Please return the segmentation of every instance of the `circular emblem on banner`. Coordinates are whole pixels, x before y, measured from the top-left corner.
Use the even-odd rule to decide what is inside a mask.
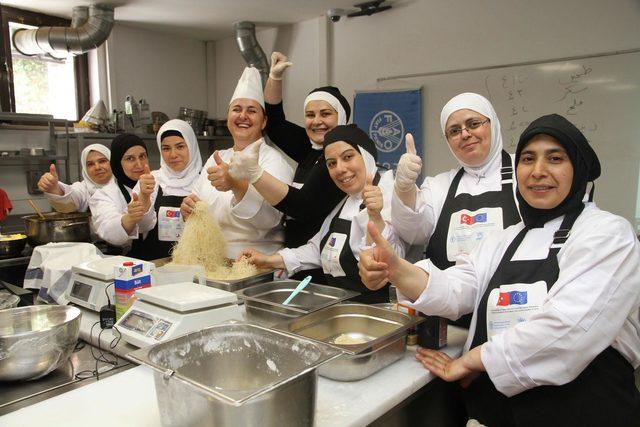
[[[383,152],[392,152],[398,148],[402,141],[404,133],[404,127],[401,119],[395,112],[388,110],[384,110],[379,112],[372,118],[369,129],[369,133],[371,137],[376,144],[377,149]]]

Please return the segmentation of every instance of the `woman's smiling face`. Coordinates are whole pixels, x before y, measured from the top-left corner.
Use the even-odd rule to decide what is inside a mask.
[[[569,194],[572,185],[574,169],[570,159],[566,151],[556,139],[548,135],[540,134],[530,140],[521,152],[516,172],[519,192],[529,205],[538,209],[553,209],[563,202]]]
[[[360,193],[364,188],[366,180],[366,169],[363,157],[358,150],[351,145],[343,141],[338,141],[332,143],[325,147],[324,152],[327,168],[332,179],[340,190],[350,195],[354,195]]]

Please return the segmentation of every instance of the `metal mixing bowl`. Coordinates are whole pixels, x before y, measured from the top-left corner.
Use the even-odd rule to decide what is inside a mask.
[[[81,312],[78,308],[69,306],[43,305],[7,309],[0,311],[0,381],[29,380],[39,378],[49,373],[68,360],[74,348],[78,338],[81,316]]]

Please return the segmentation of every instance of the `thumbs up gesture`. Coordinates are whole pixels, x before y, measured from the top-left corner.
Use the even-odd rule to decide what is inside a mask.
[[[229,165],[229,173],[234,180],[245,180],[252,184],[258,180],[262,175],[263,169],[259,164],[259,151],[263,140],[259,140],[241,151],[235,151]]]
[[[233,189],[232,188],[234,183],[232,178],[229,174],[229,164],[228,164],[222,160],[217,150],[216,150],[213,155],[216,165],[208,168],[207,169],[208,178],[212,186],[216,188],[218,191],[225,192]]]
[[[141,202],[138,194],[134,192],[132,195],[130,203],[128,205],[128,212],[129,218],[134,224],[140,221],[143,217],[147,210],[143,205],[143,203]]]
[[[408,133],[405,138],[406,144],[406,153],[402,155],[397,167],[395,181],[395,190],[399,193],[406,193],[415,189],[416,180],[422,168],[422,162],[420,157],[416,155],[415,143],[412,135]]]
[[[58,175],[56,169],[55,164],[51,164],[48,172],[43,174],[38,183],[38,187],[42,192],[62,196],[65,194],[61,188],[60,189]]]
[[[389,280],[393,272],[399,267],[400,259],[388,241],[382,237],[381,233],[373,222],[369,222],[367,226],[367,234],[371,237],[372,241],[375,245],[374,247],[360,252],[360,259],[358,264],[360,277],[367,288],[374,290],[382,288]]]
[[[292,65],[292,62],[289,62],[287,57],[283,54],[279,52],[274,51],[271,56],[271,66],[269,76],[272,80],[282,80],[283,73],[288,67]]]
[[[373,179],[376,174],[367,175],[365,186],[362,192],[363,203],[367,209],[370,221],[374,221],[381,218],[381,213],[383,206],[383,197],[381,189],[377,186],[373,185]]]
[[[140,175],[139,179],[140,195],[149,195],[153,193],[156,184],[155,179],[149,168],[148,164],[144,166],[144,171],[142,175]]]

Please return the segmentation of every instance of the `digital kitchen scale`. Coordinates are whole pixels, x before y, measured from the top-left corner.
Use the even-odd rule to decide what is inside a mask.
[[[232,319],[243,321],[236,294],[210,287],[187,282],[146,288],[135,291],[136,300],[131,307],[119,320],[115,326],[121,334],[123,339],[129,343],[138,347],[143,347],[167,340],[183,334],[195,331]]]
[[[69,284],[67,288],[67,299],[71,302],[97,312],[109,302],[115,305],[114,272],[114,267],[120,266],[125,262],[132,262],[135,264],[149,264],[150,271],[155,267],[153,263],[125,256],[114,256],[81,263],[72,267],[72,273]]]

